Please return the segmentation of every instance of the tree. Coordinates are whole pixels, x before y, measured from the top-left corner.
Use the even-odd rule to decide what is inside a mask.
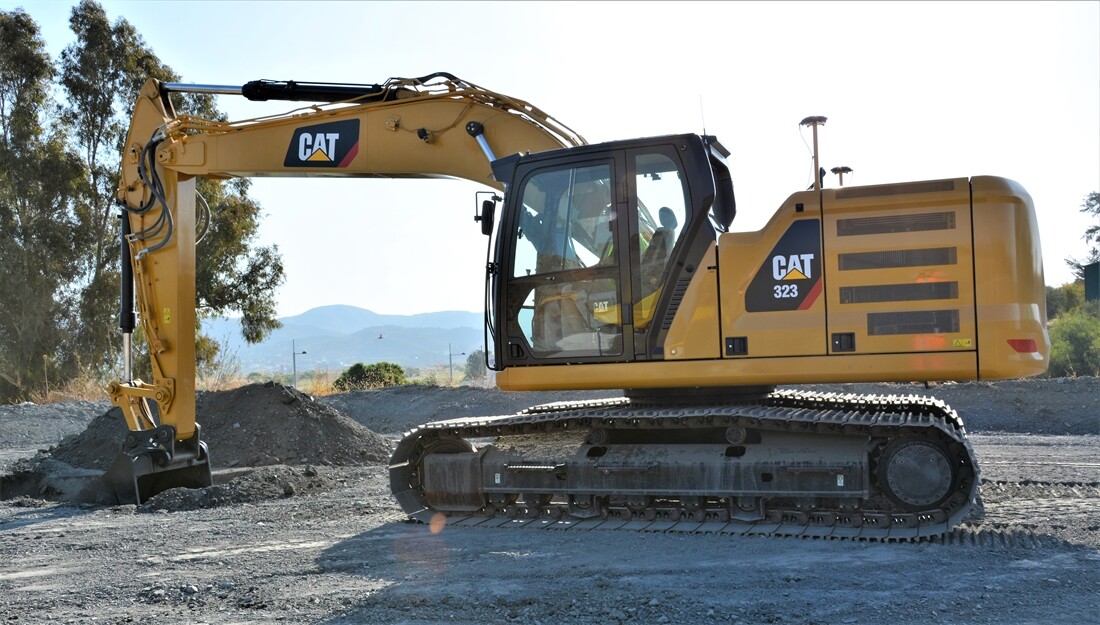
[[[1077,280],[1084,280],[1084,266],[1096,262],[1100,262],[1100,192],[1093,192],[1086,196],[1080,210],[1085,213],[1098,218],[1098,222],[1088,227],[1082,237],[1091,247],[1085,260],[1081,261],[1071,258],[1066,259],[1067,264],[1073,269]]]
[[[126,19],[110,22],[102,6],[91,0],[83,0],[71,10],[70,25],[77,41],[64,48],[56,68],[46,52],[37,24],[23,11],[0,12],[0,267],[0,401],[24,397],[49,378],[60,382],[88,373],[98,377],[116,362],[120,346],[114,337],[117,315],[119,222],[114,197],[129,110],[140,87],[151,77],[178,82],[176,74],[158,59]],[[260,206],[248,196],[249,183],[202,180],[197,187],[210,206],[207,235],[199,248],[196,286],[201,317],[241,311],[243,334],[248,341],[257,342],[279,325],[275,317],[274,293],[285,277],[277,248],[255,246]],[[210,96],[172,94],[175,110],[223,121]],[[199,366],[216,362],[218,343],[198,336]],[[49,97],[56,79],[67,101],[57,108]]]
[[[77,255],[70,237],[74,222],[73,207],[82,173],[80,161],[67,151],[61,132],[51,131],[49,87],[55,72],[36,23],[24,11],[0,12],[0,267],[0,386],[0,402],[18,399],[43,386],[47,376],[59,377],[59,359],[71,325],[65,320],[74,303],[68,282],[76,270]]]
[[[475,384],[481,384],[487,379],[487,373],[485,351],[481,349],[477,349],[468,356],[465,367],[465,379]]]
[[[118,347],[113,340],[113,317],[117,308],[118,276],[117,262],[118,220],[114,218],[114,196],[130,106],[147,78],[179,82],[179,77],[153,53],[130,23],[120,18],[111,25],[103,8],[92,0],[83,0],[72,10],[70,25],[78,40],[64,49],[61,59],[61,82],[68,99],[63,118],[72,127],[74,140],[87,165],[84,201],[79,210],[78,247],[84,254],[78,281],[81,287],[78,338],[72,349],[73,354],[98,370],[113,362]],[[276,247],[255,247],[261,207],[248,196],[248,181],[225,182],[203,179],[196,187],[210,208],[207,232],[197,255],[196,284],[200,317],[233,312],[242,312],[242,333],[248,342],[258,342],[280,325],[275,316],[275,292],[285,279],[282,262]],[[172,101],[177,111],[215,120],[225,120],[209,95],[173,94]],[[200,365],[216,357],[218,343],[200,338]]]
[[[387,362],[381,362],[366,366],[361,363],[357,363],[341,374],[333,384],[334,388],[339,391],[344,392],[401,385],[406,383],[406,378],[403,370],[398,364]]]
[[[62,51],[59,63],[61,84],[67,99],[61,113],[75,148],[83,158],[85,170],[73,239],[82,256],[76,281],[79,288],[78,321],[73,341],[68,350],[68,358],[100,371],[111,364],[118,350],[110,321],[117,308],[118,280],[118,221],[114,201],[128,109],[145,75],[169,80],[175,76],[169,68],[160,62],[129,23],[122,18],[110,24],[103,8],[92,0],[83,0],[71,10],[69,24],[77,40]]]

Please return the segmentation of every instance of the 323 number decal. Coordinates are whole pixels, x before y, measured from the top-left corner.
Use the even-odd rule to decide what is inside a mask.
[[[796,284],[782,284],[780,285],[774,285],[774,297],[778,299],[787,298],[798,298],[798,288]]]

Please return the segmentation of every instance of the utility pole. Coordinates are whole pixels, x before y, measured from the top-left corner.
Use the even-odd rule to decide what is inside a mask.
[[[448,344],[449,360],[450,384],[453,387],[453,355],[460,355],[465,356],[465,353],[453,353],[452,350],[451,344]]]
[[[296,390],[297,386],[296,361],[296,355],[304,355],[307,353],[306,351],[298,352],[296,350],[295,340],[292,340],[292,371],[293,381],[292,385]]]

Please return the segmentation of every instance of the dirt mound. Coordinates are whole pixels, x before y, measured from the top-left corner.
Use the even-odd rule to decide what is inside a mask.
[[[163,510],[174,511],[183,511],[270,500],[329,491],[342,485],[341,480],[329,475],[322,475],[314,466],[298,467],[263,467],[225,483],[200,489],[174,488],[156,495],[143,505],[143,509],[151,511]]]
[[[214,467],[257,466],[280,464],[358,465],[387,463],[391,454],[391,445],[387,440],[331,407],[292,388],[269,382],[264,384],[254,384],[230,391],[200,394],[197,404],[197,413],[204,439],[208,441]]]
[[[335,409],[293,389],[269,382],[265,384],[253,384],[229,391],[200,393],[196,404],[197,421],[201,424],[202,439],[207,442],[213,468],[270,466],[279,464],[356,465],[385,463],[389,460],[391,449],[387,440],[345,416]],[[93,420],[84,431],[63,441],[50,451],[53,457],[74,466],[106,470],[119,450],[127,430],[121,411],[112,409]]]
[[[122,448],[122,442],[127,432],[127,427],[121,411],[117,408],[112,408],[106,412],[94,418],[82,432],[65,438],[49,452],[52,457],[74,466],[106,470]]]
[[[202,436],[209,446],[212,469],[264,467],[221,484],[198,490],[172,489],[153,498],[146,506],[155,510],[188,510],[286,497],[332,490],[339,481],[320,475],[315,465],[362,466],[386,464],[392,451],[389,441],[347,417],[335,409],[293,389],[269,382],[221,392],[199,394],[196,407],[197,420],[202,426]],[[119,452],[127,430],[121,411],[113,408],[91,420],[85,430],[67,438],[47,452],[16,462],[0,480],[0,493],[6,498],[22,496],[72,501],[91,475],[107,469]],[[307,465],[295,467],[272,465]]]

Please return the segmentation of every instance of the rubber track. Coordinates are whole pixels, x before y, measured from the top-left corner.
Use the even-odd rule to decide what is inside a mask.
[[[568,518],[516,518],[451,515],[447,520],[448,525],[490,527],[521,527],[565,530],[578,529],[614,529],[750,535],[792,536],[898,542],[942,539],[966,517],[976,498],[979,475],[976,459],[959,416],[942,401],[922,396],[835,394],[781,389],[755,401],[669,407],[624,398],[583,402],[563,402],[538,406],[510,416],[459,419],[432,422],[408,432],[398,444],[390,462],[391,490],[405,511],[415,520],[429,522],[438,514],[426,506],[420,491],[416,468],[426,447],[443,437],[467,439],[537,433],[569,428],[670,428],[713,427],[733,425],[761,429],[860,435],[886,439],[906,435],[938,438],[954,449],[961,467],[956,493],[938,510],[914,513],[896,508],[883,497],[873,498],[875,508],[860,511],[832,510],[765,509],[765,521],[749,522],[735,521],[685,510],[650,521],[613,508],[605,518],[579,520]]]

